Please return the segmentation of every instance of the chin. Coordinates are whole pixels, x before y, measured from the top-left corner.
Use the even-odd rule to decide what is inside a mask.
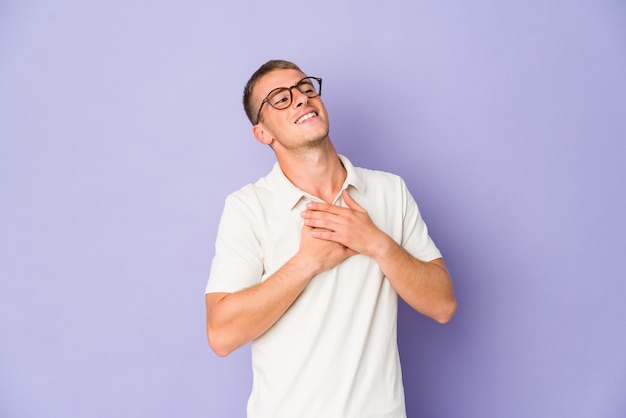
[[[309,149],[315,149],[320,148],[329,142],[330,140],[328,136],[324,136],[316,139],[312,139],[306,143],[306,148]]]

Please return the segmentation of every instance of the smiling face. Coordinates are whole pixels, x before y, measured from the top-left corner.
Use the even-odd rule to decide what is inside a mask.
[[[258,124],[253,127],[254,136],[262,143],[270,145],[276,153],[285,151],[299,153],[316,147],[328,140],[329,124],[326,110],[320,97],[310,98],[296,88],[291,89],[293,100],[288,108],[280,110],[276,109],[266,103],[262,108]],[[263,99],[273,90],[277,88],[293,86],[307,76],[300,71],[292,69],[283,69],[270,72],[258,80],[253,90],[253,100],[257,105],[257,110],[261,105]]]

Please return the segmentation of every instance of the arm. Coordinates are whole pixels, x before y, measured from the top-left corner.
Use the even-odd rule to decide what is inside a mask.
[[[303,214],[305,224],[315,228],[310,232],[316,238],[338,242],[358,253],[370,256],[376,261],[394,289],[413,309],[441,323],[447,323],[454,314],[457,306],[451,279],[441,258],[428,262],[423,262],[412,256],[383,231],[374,224],[365,210],[356,203],[345,190],[342,196],[348,208],[319,203],[310,203],[307,210]]]
[[[355,253],[344,246],[335,242],[315,239],[311,233],[312,227],[304,226],[301,232],[300,248],[297,253],[269,278],[259,284],[234,293],[206,293],[206,319],[208,340],[211,347],[218,355],[225,356],[237,348],[257,338],[267,331],[285,313],[315,275],[333,267]]]

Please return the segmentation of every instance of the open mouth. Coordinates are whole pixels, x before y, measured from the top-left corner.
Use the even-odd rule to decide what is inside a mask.
[[[297,119],[295,123],[298,124],[302,123],[308,120],[313,117],[317,116],[317,113],[315,112],[311,112],[304,115]]]

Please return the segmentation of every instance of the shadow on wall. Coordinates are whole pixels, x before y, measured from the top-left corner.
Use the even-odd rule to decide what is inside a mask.
[[[330,136],[339,154],[347,156],[355,166],[377,169],[381,163],[372,157],[384,156],[386,147],[376,139],[382,137],[382,123],[375,114],[373,110],[361,105],[355,105],[359,101],[351,99],[335,101],[331,98],[325,100],[330,120]]]
[[[451,216],[452,211],[436,209],[443,204],[449,199],[437,195],[440,191],[437,185],[425,180],[434,162],[428,162],[427,157],[420,153],[420,145],[417,138],[397,137],[406,134],[406,125],[397,127],[387,113],[381,115],[374,106],[366,106],[364,101],[349,96],[334,102],[334,97],[326,97],[325,103],[328,109],[331,127],[330,135],[339,153],[345,155],[357,166],[388,171],[403,177],[421,209],[428,208],[427,212],[442,213],[440,217]],[[398,315],[398,340],[403,372],[408,416],[422,416],[437,417],[437,406],[433,400],[445,398],[446,382],[440,377],[450,375],[442,372],[442,368],[450,368],[450,358],[454,356],[454,350],[465,344],[462,332],[464,319],[457,315],[450,324],[442,325],[421,315],[400,300]],[[449,222],[435,217],[425,217],[432,233],[437,231],[430,223],[444,226],[434,238],[443,253],[453,278],[462,265],[465,272],[472,260],[462,260],[462,254],[454,256],[463,244],[457,240],[450,240]],[[457,295],[464,295],[463,282],[455,283]],[[463,300],[462,312],[469,301]],[[407,148],[407,141],[413,143]],[[412,131],[419,138],[419,133]]]

